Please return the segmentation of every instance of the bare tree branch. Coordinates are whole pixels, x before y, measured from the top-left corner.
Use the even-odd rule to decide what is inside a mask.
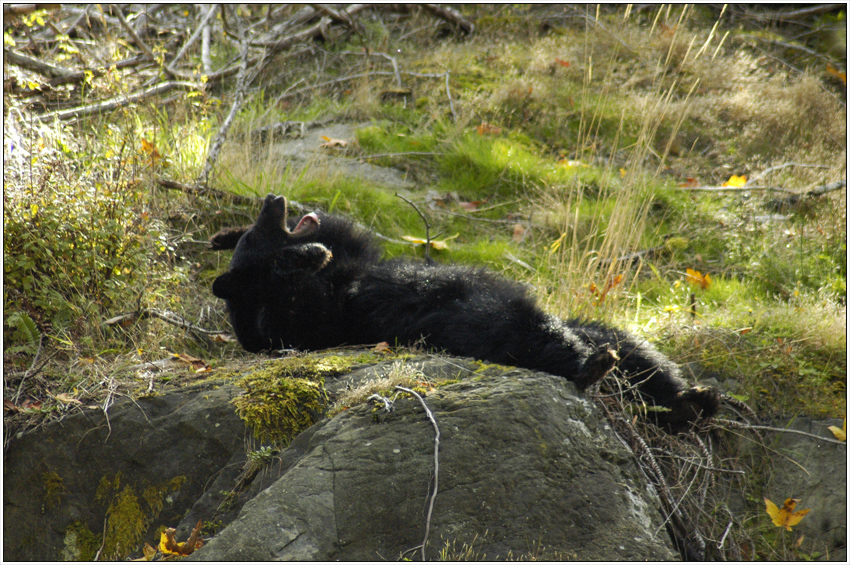
[[[206,186],[215,163],[223,145],[233,120],[236,114],[241,107],[244,100],[245,92],[247,84],[246,78],[248,69],[248,49],[249,45],[244,30],[240,24],[237,30],[240,36],[241,50],[241,60],[239,72],[237,78],[236,90],[234,96],[234,100],[229,113],[222,125],[208,153],[206,164],[202,173],[196,182],[200,185]]]
[[[171,61],[167,64],[166,68],[173,73],[173,68],[185,53],[194,43],[204,30],[208,30],[208,25],[210,21],[216,13],[217,5],[210,3],[208,11],[193,34],[184,44]]]
[[[51,77],[66,77],[74,72],[62,67],[54,66],[32,57],[18,53],[10,49],[3,48],[3,51],[6,61],[19,66],[39,73]]]
[[[189,90],[202,90],[201,86],[195,83],[178,81],[168,81],[139,92],[86,106],[39,115],[33,118],[39,121],[50,121],[54,119],[64,120],[71,118],[79,118],[106,112],[131,104],[152,96],[156,96],[177,88]]]
[[[471,35],[475,29],[474,25],[465,18],[458,12],[452,8],[437,4],[415,4],[412,6],[417,6],[424,10],[433,14],[455,25],[468,35]]]
[[[115,14],[121,25],[130,35],[136,45],[144,52],[146,56],[152,60],[156,60],[154,54],[144,41],[140,38],[134,29],[129,25],[124,16],[119,5],[113,5]]]

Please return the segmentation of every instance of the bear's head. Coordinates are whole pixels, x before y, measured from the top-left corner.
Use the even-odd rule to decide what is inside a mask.
[[[213,295],[223,299],[232,299],[247,289],[243,286],[246,276],[251,277],[250,273],[259,269],[272,269],[279,261],[283,249],[298,247],[299,263],[313,265],[318,269],[322,268],[330,258],[330,252],[322,245],[315,243],[306,243],[305,239],[317,232],[320,222],[318,216],[314,213],[306,214],[291,230],[287,225],[287,203],[285,197],[269,194],[265,200],[256,222],[240,236],[235,248],[228,271],[217,278],[213,284]]]

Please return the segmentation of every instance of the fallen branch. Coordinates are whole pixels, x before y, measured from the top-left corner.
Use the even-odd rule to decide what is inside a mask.
[[[461,29],[465,34],[469,35],[474,32],[475,26],[454,9],[449,7],[437,4],[413,4],[416,6],[453,24]]]
[[[155,56],[151,50],[143,40],[139,36],[126,20],[119,5],[114,5],[114,11],[121,25],[128,33],[137,47],[139,47],[150,60],[155,60]]]
[[[89,69],[79,71],[75,71],[63,76],[55,78],[49,81],[48,84],[53,87],[73,82],[77,82],[85,80],[87,76],[98,77],[107,73],[111,68],[120,69],[133,67],[142,63],[150,62],[146,55],[138,55],[109,65],[105,68]]]
[[[40,60],[14,51],[13,50],[4,48],[3,52],[5,61],[52,78],[65,77],[74,72],[62,67],[51,65]]]
[[[215,14],[217,6],[214,4],[210,4],[208,12],[201,21],[198,27],[170,62],[165,66],[170,72],[174,73],[174,67],[188,49],[194,43],[204,30],[208,29],[208,24]]]
[[[758,179],[762,178],[771,173],[789,167],[816,168],[829,169],[830,167],[824,165],[806,164],[790,162],[780,165],[770,167],[750,178],[744,186],[746,186]]]
[[[217,330],[208,330],[192,324],[181,316],[172,312],[159,310],[152,308],[142,308],[134,312],[118,315],[102,323],[109,327],[117,325],[125,326],[129,324],[145,317],[154,317],[176,326],[192,331],[208,335],[222,335],[224,332]]]
[[[830,192],[836,191],[842,188],[846,187],[846,179],[826,185],[821,186],[806,193],[805,192],[805,196],[810,197],[817,197]]]
[[[346,11],[338,11],[330,5],[320,4],[310,4],[316,11],[327,15],[335,21],[343,24],[352,29],[356,29],[356,24]]]
[[[846,441],[841,441],[798,430],[783,428],[779,428],[768,426],[746,424],[730,420],[715,418],[712,422],[715,427],[721,429],[725,426],[739,429],[752,430],[760,430],[771,431],[781,433],[788,433],[800,435],[835,444],[842,445],[846,445]]]
[[[3,16],[21,15],[25,15],[38,10],[46,10],[50,11],[59,9],[62,4],[37,4],[33,3],[25,4],[21,3],[15,4],[9,4],[3,3]]]
[[[789,11],[760,14],[758,13],[746,12],[747,16],[760,21],[792,21],[802,19],[814,15],[837,10],[846,9],[846,4],[843,3],[839,4],[825,4],[813,5],[803,8]]]
[[[71,118],[80,118],[103,113],[167,92],[176,88],[181,88],[189,90],[201,90],[201,86],[195,83],[180,81],[168,81],[139,92],[86,106],[66,110],[62,110],[40,115],[33,118],[38,121],[64,120]]]
[[[807,192],[794,194],[784,198],[770,200],[765,205],[766,208],[776,211],[782,210],[787,207],[795,206],[804,200],[809,199],[816,198],[828,193],[839,190],[846,187],[846,179],[821,186]]]
[[[248,197],[224,191],[207,186],[195,185],[190,185],[166,179],[157,179],[157,184],[167,189],[178,190],[196,196],[209,197],[217,200],[224,199],[228,199],[237,204],[245,204],[250,205],[261,201],[262,199],[258,197]]]
[[[428,541],[430,530],[431,519],[436,496],[438,492],[439,464],[439,449],[440,431],[436,421],[432,413],[427,406],[423,398],[417,393],[411,389],[396,384],[396,389],[409,393],[417,398],[425,411],[435,430],[434,455],[434,482],[432,494],[430,498],[425,527],[425,532],[421,548],[422,561],[426,561],[426,556],[425,551]]]
[[[207,159],[203,172],[197,180],[197,184],[204,186],[208,183],[209,177],[211,173],[226,138],[228,132],[237,112],[241,107],[244,100],[246,89],[249,81],[246,80],[248,65],[248,43],[244,31],[240,25],[238,30],[241,46],[241,57],[240,68],[237,76],[236,89],[234,96],[234,100],[228,115],[222,124],[216,137],[208,152]]]

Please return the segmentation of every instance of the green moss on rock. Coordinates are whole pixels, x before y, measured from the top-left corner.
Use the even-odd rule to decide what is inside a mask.
[[[101,538],[90,530],[86,523],[82,521],[75,521],[65,529],[64,545],[59,558],[63,561],[93,561],[101,544]]]
[[[361,356],[328,355],[281,359],[272,361],[238,381],[237,385],[245,389],[245,394],[233,400],[239,416],[253,431],[257,440],[285,445],[300,432],[316,423],[325,412],[328,402],[328,394],[324,386],[324,377],[348,373],[354,365],[364,361]]]
[[[48,511],[57,506],[61,499],[61,495],[67,492],[62,478],[56,471],[51,472],[45,472],[42,476],[44,483],[45,490],[43,498],[43,510]]]

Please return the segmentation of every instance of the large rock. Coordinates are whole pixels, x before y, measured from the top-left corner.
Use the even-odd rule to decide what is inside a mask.
[[[618,441],[597,409],[577,393],[573,385],[564,379],[524,370],[511,370],[498,376],[478,376],[438,388],[425,398],[440,429],[438,489],[425,556],[433,560],[445,547],[459,551],[465,543],[478,556],[492,559],[539,557],[591,560],[659,560],[675,558],[657,510],[657,501],[648,489],[630,453]],[[416,398],[399,398],[392,413],[384,414],[370,406],[354,407],[305,431],[281,455],[280,478],[244,505],[238,518],[190,558],[200,560],[371,560],[421,556],[415,549],[423,540],[429,496],[434,472],[434,429]]]
[[[175,525],[235,456],[244,459],[245,428],[229,401],[242,391],[231,385],[201,385],[170,393],[136,400],[122,399],[110,407],[108,420],[100,410],[86,410],[12,441],[4,458],[4,496],[3,547],[5,560],[32,560],[43,561],[93,559],[101,544],[104,530],[108,538],[101,551],[100,559],[115,560],[139,550],[143,542],[157,543],[156,529],[162,524]]]

